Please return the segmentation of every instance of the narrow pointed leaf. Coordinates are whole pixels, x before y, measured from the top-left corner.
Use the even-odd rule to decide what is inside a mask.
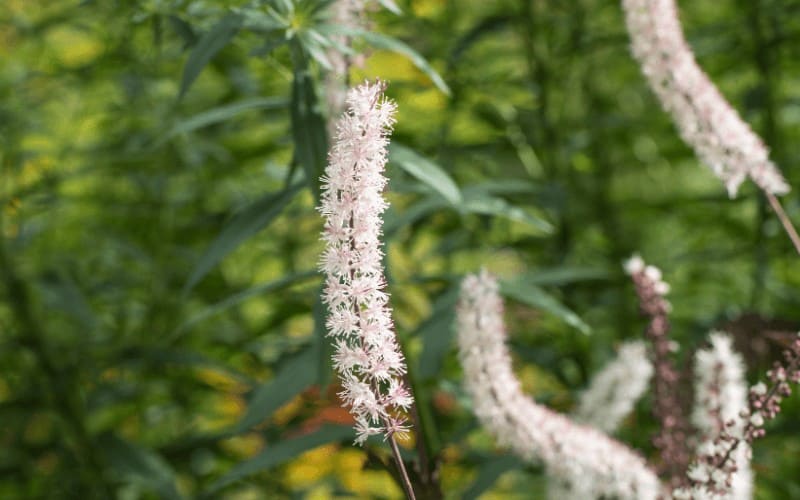
[[[462,498],[469,500],[475,500],[492,487],[500,477],[507,472],[525,467],[525,464],[519,459],[511,455],[494,457],[484,462],[478,470],[478,476],[468,489],[463,493]]]
[[[424,321],[413,337],[422,339],[423,349],[419,357],[419,364],[416,374],[422,380],[430,379],[439,374],[443,363],[444,356],[451,348],[452,343],[455,308],[459,294],[460,284],[456,284],[443,294],[435,301],[431,315]]]
[[[184,294],[190,290],[212,269],[226,256],[247,239],[263,229],[277,217],[304,184],[298,183],[276,194],[272,193],[258,200],[238,214],[230,221],[202,256],[192,272],[184,288]]]
[[[275,377],[257,388],[250,399],[246,413],[236,426],[237,431],[244,432],[267,418],[277,409],[302,391],[316,382],[318,377],[319,340],[283,363]]]
[[[529,212],[511,204],[501,198],[490,196],[474,196],[464,200],[460,207],[464,212],[502,217],[514,221],[523,223],[536,230],[543,233],[548,233],[552,231],[552,225],[542,218],[534,215]]]
[[[364,31],[357,32],[366,42],[374,47],[398,53],[406,57],[421,71],[430,78],[434,85],[447,95],[451,94],[450,89],[438,72],[432,67],[428,61],[412,48],[400,40],[374,32]]]
[[[295,68],[292,86],[291,105],[291,127],[295,146],[294,155],[294,161],[300,164],[304,170],[316,200],[320,199],[320,179],[325,169],[327,157],[327,133],[324,119],[321,112],[312,77],[309,72],[307,59],[300,47],[293,47]]]
[[[170,130],[168,134],[169,137],[188,132],[214,124],[223,122],[239,114],[250,110],[263,109],[278,109],[287,106],[288,102],[285,98],[268,97],[266,98],[257,98],[247,99],[211,109],[177,122]]]
[[[273,445],[268,445],[265,451],[253,458],[239,463],[227,473],[212,484],[205,493],[207,497],[217,498],[212,495],[228,485],[258,472],[270,469],[294,458],[307,451],[328,443],[344,440],[355,436],[352,427],[326,425],[311,433],[292,439],[277,442]]]
[[[111,434],[99,437],[100,445],[110,469],[125,481],[135,483],[139,486],[156,493],[160,498],[172,500],[183,498],[177,489],[176,476],[169,464],[159,455],[153,451],[142,447]]]
[[[179,94],[179,99],[183,97],[204,68],[213,58],[217,53],[229,43],[239,30],[242,24],[242,17],[237,14],[228,14],[201,37],[191,52],[184,68]]]
[[[444,169],[432,161],[418,154],[409,148],[394,143],[389,146],[389,161],[399,166],[408,173],[440,194],[450,203],[457,206],[462,202],[462,196],[458,187],[451,177],[446,173]]]
[[[576,314],[551,295],[536,285],[532,285],[519,280],[503,280],[500,284],[501,293],[505,296],[545,311],[559,318],[569,325],[574,327],[585,334],[589,334],[591,330],[589,326]]]
[[[318,275],[318,271],[305,271],[307,272],[295,273],[266,283],[260,284],[242,291],[234,294],[216,303],[204,308],[200,311],[188,319],[177,328],[173,335],[176,336],[190,328],[192,326],[203,321],[208,318],[221,313],[244,302],[253,297],[272,293],[286,288],[297,283],[314,277]]]

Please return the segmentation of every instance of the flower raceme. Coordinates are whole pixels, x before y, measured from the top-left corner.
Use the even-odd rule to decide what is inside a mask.
[[[683,140],[692,147],[701,161],[709,166],[723,182],[730,196],[734,198],[740,185],[748,176],[765,192],[778,195],[788,192],[789,187],[778,169],[768,158],[768,150],[761,140],[741,118],[698,65],[682,31],[675,0],[622,0],[632,51],[651,87],[664,108],[672,117]]]
[[[581,393],[577,407],[573,413],[576,422],[590,426],[610,435],[617,430],[624,418],[632,412],[636,403],[647,390],[653,373],[653,367],[647,355],[646,346],[642,341],[625,342],[619,349],[617,356],[593,376],[588,388]],[[548,471],[549,479],[547,493],[547,498],[554,500],[579,497],[579,492],[575,491],[569,481],[559,478]]]
[[[381,195],[388,181],[382,174],[386,164],[389,136],[394,122],[395,104],[383,97],[384,82],[363,83],[348,92],[346,102],[347,109],[337,123],[335,138],[324,175],[320,211],[325,219],[322,238],[326,246],[319,265],[326,277],[323,298],[329,309],[327,323],[328,335],[335,338],[334,365],[340,375],[343,386],[340,396],[355,417],[356,443],[361,444],[371,435],[389,436],[406,431],[404,412],[414,403],[402,380],[407,368],[393,329],[382,266],[381,231],[381,215],[388,205]]]
[[[639,301],[640,312],[649,319],[645,335],[651,346],[650,352],[654,370],[652,381],[653,395],[653,414],[661,424],[652,441],[661,454],[661,472],[668,475],[673,488],[686,483],[685,471],[690,459],[690,453],[687,447],[687,440],[690,430],[680,399],[680,374],[675,367],[672,357],[672,352],[677,346],[670,338],[670,328],[668,314],[672,307],[665,297],[671,287],[662,279],[662,273],[657,267],[645,264],[641,257],[635,255],[624,263],[624,268],[634,283]]]
[[[691,421],[699,432],[700,443],[696,451],[696,462],[688,469],[688,475],[693,485],[673,492],[674,498],[724,498],[732,500],[750,500],[752,496],[752,472],[750,466],[751,449],[747,442],[741,442],[732,450],[730,459],[724,463],[714,463],[719,455],[724,455],[734,439],[743,440],[746,420],[745,416],[748,412],[748,389],[745,377],[745,365],[741,355],[734,351],[731,337],[721,332],[712,332],[709,337],[710,347],[698,351],[695,356],[695,403]]]
[[[653,373],[653,366],[647,356],[645,344],[639,340],[623,344],[620,348],[617,357],[594,376],[588,388],[581,395],[575,416],[578,421],[590,425],[608,434],[616,431],[623,419],[632,412],[636,403],[646,391]]]
[[[512,372],[510,355],[505,344],[506,333],[502,316],[503,305],[499,295],[497,282],[488,272],[484,272],[464,278],[457,313],[457,324],[459,352],[464,371],[466,389],[473,401],[474,411],[487,430],[502,444],[509,447],[522,458],[535,463],[543,463],[549,472],[568,485],[575,498],[612,498],[644,500],[657,498],[661,487],[655,473],[648,468],[643,458],[623,444],[612,439],[597,429],[575,423],[566,416],[539,405],[522,393],[519,382]]]

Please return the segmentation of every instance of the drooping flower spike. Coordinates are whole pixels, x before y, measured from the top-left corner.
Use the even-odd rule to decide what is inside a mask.
[[[543,463],[550,473],[569,484],[570,491],[575,493],[575,498],[612,498],[644,500],[657,498],[660,492],[660,483],[654,472],[647,467],[643,458],[621,443],[610,438],[596,429],[575,423],[567,417],[540,405],[524,395],[512,370],[510,357],[505,342],[505,327],[502,317],[503,305],[498,293],[497,281],[488,273],[484,270],[478,275],[467,276],[463,281],[457,315],[459,353],[464,371],[466,389],[472,399],[475,413],[484,426],[502,445],[510,447],[521,458],[536,463]]]
[[[616,431],[623,419],[630,414],[636,403],[646,391],[653,373],[653,367],[647,355],[645,344],[639,340],[623,344],[620,348],[617,357],[607,364],[601,371],[594,375],[588,388],[581,394],[575,416],[578,421],[608,433]]]
[[[685,39],[679,19],[675,0],[622,0],[633,54],[662,106],[671,116],[683,140],[694,149],[696,154],[723,182],[730,196],[735,197],[739,186],[748,177],[767,193],[778,195],[788,192],[789,187],[777,167],[770,161],[767,147],[724,98],[713,83],[698,65],[691,49]]]
[[[593,427],[610,435],[617,430],[623,419],[631,413],[636,403],[647,391],[653,372],[652,364],[649,360],[644,342],[640,341],[633,341],[624,343],[619,349],[617,356],[592,377],[588,388],[581,393],[576,409],[573,413],[574,421]],[[570,483],[548,474],[549,478],[547,492],[547,497],[551,500],[561,500],[567,498],[577,498],[579,493],[574,491]]]
[[[383,275],[381,240],[382,214],[388,205],[381,195],[388,180],[382,174],[386,165],[389,136],[394,122],[395,104],[383,97],[385,83],[377,81],[353,88],[346,97],[347,110],[337,123],[336,135],[323,181],[320,211],[325,218],[323,238],[326,246],[319,266],[326,276],[323,298],[329,309],[327,321],[328,335],[335,339],[334,366],[340,374],[344,390],[339,394],[356,419],[356,443],[361,444],[371,435],[389,436],[407,431],[405,412],[414,402],[402,380],[407,368],[394,332]]]

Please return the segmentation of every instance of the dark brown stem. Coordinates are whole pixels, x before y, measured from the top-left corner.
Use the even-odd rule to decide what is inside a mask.
[[[800,255],[800,237],[797,232],[788,216],[777,198],[774,194],[765,191],[765,194],[773,210],[781,222],[787,234],[791,240],[798,254]]]

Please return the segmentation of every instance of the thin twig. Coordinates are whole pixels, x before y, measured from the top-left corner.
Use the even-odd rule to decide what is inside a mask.
[[[781,222],[786,232],[790,238],[798,254],[800,254],[800,236],[797,232],[788,216],[777,198],[774,194],[765,191],[766,196],[773,210]]]
[[[388,438],[391,445],[393,455],[402,479],[402,482],[405,493],[408,500],[416,500],[412,485],[400,453],[400,451],[393,434]]]

